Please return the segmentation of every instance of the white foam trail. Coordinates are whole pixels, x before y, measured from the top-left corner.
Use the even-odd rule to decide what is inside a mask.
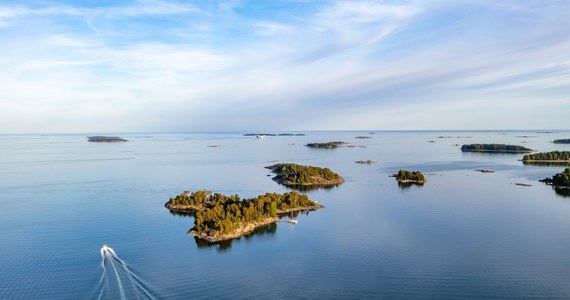
[[[124,290],[122,283],[122,281],[119,275],[116,267],[112,258],[110,256],[109,259],[113,268],[113,270],[115,274],[117,279],[117,283],[119,288],[120,296],[122,300],[126,300],[126,298]]]
[[[116,278],[116,283],[119,290],[120,299],[125,300],[128,298],[145,299],[145,298],[154,299],[151,293],[146,288],[141,279],[127,267],[126,263],[118,257],[114,250],[105,244],[101,249],[103,273],[100,281],[101,289],[98,299],[104,298],[105,291],[110,289],[109,277],[106,273],[106,265],[107,261],[110,263],[114,274]],[[134,292],[135,296],[131,295],[127,298],[127,290],[130,293]],[[128,283],[123,281],[121,277],[127,277]],[[115,264],[115,260],[121,264],[119,265]],[[128,284],[127,286],[123,285],[126,283]],[[102,283],[104,279],[105,284]]]

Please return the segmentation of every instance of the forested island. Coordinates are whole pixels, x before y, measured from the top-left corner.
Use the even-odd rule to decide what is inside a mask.
[[[341,145],[346,144],[346,142],[338,141],[331,141],[333,142],[319,143],[310,143],[305,145],[310,148],[325,149],[334,149]]]
[[[526,164],[539,163],[537,164],[546,163],[550,164],[555,163],[570,163],[570,151],[550,151],[552,152],[547,152],[531,154],[524,155],[523,159],[521,160]]]
[[[558,140],[554,140],[553,143],[558,144],[570,144],[570,139],[556,139]]]
[[[88,137],[88,139],[89,142],[125,142],[128,140],[119,137],[101,136],[92,136]]]
[[[397,180],[400,183],[406,183],[423,184],[428,181],[426,180],[424,175],[419,171],[414,171],[414,172],[406,170],[399,170],[398,174],[393,175]]]
[[[570,168],[566,168],[562,173],[555,174],[552,178],[548,178],[541,180],[540,181],[551,185],[555,187],[562,188],[570,188]]]
[[[305,134],[301,133],[276,133],[278,134],[272,133],[245,133],[247,134],[243,134],[243,136],[281,136],[305,136]]]
[[[217,242],[237,238],[252,232],[257,228],[276,222],[279,218],[278,214],[295,211],[319,209],[325,207],[309,199],[306,195],[295,192],[290,192],[282,194],[268,193],[249,199],[242,199],[237,195],[229,196],[204,190],[193,192],[188,191],[170,199],[164,206],[174,212],[186,212],[194,215],[194,227],[190,229],[189,234],[201,239],[211,242]]]
[[[466,152],[479,152],[502,153],[526,153],[534,151],[534,150],[521,146],[517,145],[495,144],[466,144],[461,147],[461,151]]]
[[[327,168],[316,167],[312,166],[307,166],[291,163],[279,163],[271,166],[265,167],[277,175],[272,179],[281,184],[289,186],[304,186],[308,185],[321,186],[325,186],[338,185],[344,182],[344,179],[338,174]]]

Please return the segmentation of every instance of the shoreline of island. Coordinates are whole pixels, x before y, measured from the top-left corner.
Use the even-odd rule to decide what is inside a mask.
[[[531,164],[535,163],[542,164],[540,163],[553,164],[570,164],[570,160],[522,160],[521,158],[520,162],[521,161],[526,164],[526,163]]]
[[[192,228],[186,233],[193,236],[207,241],[213,243],[234,239],[242,237],[247,235],[253,232],[258,228],[269,225],[278,221],[282,218],[279,217],[271,217],[259,221],[239,224],[232,233],[216,236],[211,236],[204,232],[200,232]],[[285,214],[290,212],[303,211],[308,211],[320,209],[326,207],[322,205],[316,205],[318,206],[302,207],[292,208],[284,210],[277,210],[277,214]]]
[[[419,171],[418,171],[399,170],[399,172],[395,174],[390,175],[390,177],[395,177],[398,183],[401,184],[414,184],[421,185],[426,184],[427,180],[423,174]]]

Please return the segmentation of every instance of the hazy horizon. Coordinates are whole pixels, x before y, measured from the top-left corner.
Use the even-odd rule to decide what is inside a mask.
[[[537,130],[527,128],[547,128],[568,129],[567,114],[570,109],[570,45],[569,30],[570,4],[565,1],[503,1],[496,3],[481,1],[328,1],[179,1],[145,0],[88,2],[79,4],[74,1],[21,1],[16,4],[0,0],[0,67],[0,133],[142,132],[289,131],[324,130],[491,130]]]
[[[344,130],[340,129],[330,130],[245,130],[207,130],[167,131],[89,131],[82,132],[78,131],[61,132],[40,132],[0,133],[0,135],[6,136],[15,135],[79,135],[92,136],[101,135],[105,136],[122,135],[131,136],[129,135],[151,134],[162,135],[175,134],[235,134],[239,135],[248,134],[276,134],[299,133],[315,133],[338,132],[351,132],[360,133],[364,132],[377,133],[419,133],[423,132],[427,133],[432,132],[436,133],[453,132],[459,133],[463,132],[467,133],[471,132],[475,133],[488,132],[523,132],[546,133],[562,133],[569,132],[570,129],[533,128],[532,128],[527,129],[392,129],[388,130],[364,129]]]

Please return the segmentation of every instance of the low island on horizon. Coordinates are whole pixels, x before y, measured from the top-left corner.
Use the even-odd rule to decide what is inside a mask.
[[[424,175],[419,171],[398,170],[400,171],[397,174],[391,175],[396,178],[399,184],[415,184],[422,185],[427,182]]]
[[[89,136],[88,139],[89,142],[125,142],[128,140],[119,137],[103,136]]]
[[[466,144],[461,147],[461,152],[476,152],[499,153],[527,153],[532,152],[535,150],[518,145],[496,144]]]
[[[335,149],[340,146],[345,144],[349,144],[347,142],[339,141],[331,141],[333,142],[317,143],[309,143],[304,146],[306,146],[310,148],[317,149]]]

